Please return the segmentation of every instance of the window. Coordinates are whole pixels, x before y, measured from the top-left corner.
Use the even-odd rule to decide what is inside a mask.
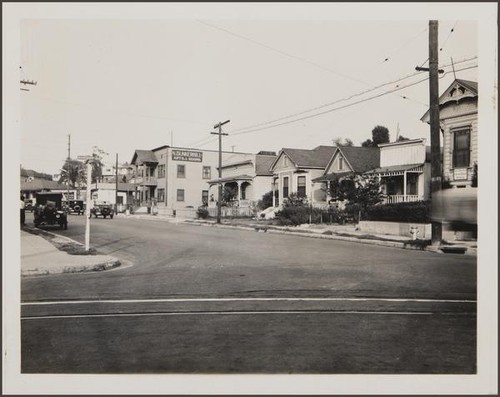
[[[160,202],[164,202],[165,198],[165,189],[163,188],[158,188],[157,191],[157,201]]]
[[[297,179],[297,193],[298,197],[306,197],[306,177],[304,176],[299,176]]]
[[[284,177],[283,180],[283,198],[287,198],[289,194],[289,177]]]
[[[165,178],[165,165],[159,165],[158,168],[158,178]]]
[[[341,157],[339,157],[338,170],[342,170],[344,169],[343,164],[343,158]]]
[[[179,201],[183,202],[185,199],[184,189],[177,189],[177,201]]]
[[[207,190],[203,190],[202,193],[202,204],[204,205],[208,205],[209,193],[209,191]]]
[[[456,168],[465,167],[469,167],[470,163],[470,128],[453,131],[453,166]]]
[[[179,165],[181,164],[177,165],[177,177],[180,178],[185,178],[185,165]]]
[[[211,167],[209,166],[203,166],[202,175],[203,179],[211,179]]]

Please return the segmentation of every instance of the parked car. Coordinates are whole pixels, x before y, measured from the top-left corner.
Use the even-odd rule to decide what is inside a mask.
[[[63,210],[62,203],[62,193],[42,192],[36,194],[36,203],[34,213],[34,223],[35,227],[46,226],[58,226],[62,229],[67,229],[68,222],[67,221],[67,213]]]
[[[83,200],[70,200],[65,202],[64,203],[63,205],[68,213],[69,214],[75,213],[79,215],[86,213],[85,212],[85,204]]]
[[[91,209],[91,215],[93,215],[97,218],[98,216],[102,216],[104,219],[109,216],[110,219],[112,219],[114,215],[114,212],[113,207],[111,204],[104,202],[100,203],[95,203],[93,207]]]

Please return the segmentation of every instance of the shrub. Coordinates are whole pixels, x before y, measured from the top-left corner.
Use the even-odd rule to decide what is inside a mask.
[[[404,222],[427,223],[431,222],[431,205],[430,201],[422,201],[418,202],[414,202],[391,204],[378,205],[369,207],[363,215],[363,219],[367,220],[382,221]]]
[[[272,207],[273,203],[273,191],[269,191],[262,196],[261,200],[259,200],[257,204],[257,208],[260,210],[263,210],[269,207]]]
[[[202,206],[198,207],[196,214],[197,213],[198,218],[205,219],[209,216],[209,212],[206,207]]]

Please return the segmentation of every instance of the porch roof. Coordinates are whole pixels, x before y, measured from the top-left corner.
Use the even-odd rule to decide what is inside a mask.
[[[377,168],[367,172],[372,173],[381,174],[382,177],[384,174],[392,175],[403,175],[404,172],[418,172],[423,173],[423,162],[418,164],[402,165],[397,165]]]
[[[325,182],[338,179],[347,176],[351,175],[354,173],[351,171],[346,171],[344,172],[331,173],[324,175],[323,175],[317,178],[313,179],[313,182]]]
[[[229,182],[248,181],[252,181],[254,177],[245,174],[243,175],[235,176],[222,178],[221,177],[220,182],[225,183]],[[219,179],[214,179],[207,182],[211,185],[219,183]]]

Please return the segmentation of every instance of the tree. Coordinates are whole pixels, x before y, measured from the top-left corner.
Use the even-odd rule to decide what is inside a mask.
[[[372,129],[372,140],[368,139],[362,143],[363,148],[364,147],[376,147],[380,144],[387,143],[391,142],[390,141],[389,131],[386,127],[378,125]]]
[[[81,183],[85,181],[85,168],[83,163],[77,160],[67,159],[62,167],[62,171],[59,179],[59,183],[67,183],[70,187],[75,188],[77,183]]]
[[[93,159],[92,164],[92,183],[95,183],[101,180],[102,176],[102,169],[104,165],[102,161],[103,158],[109,154],[105,152],[105,151],[96,146],[93,146],[93,151],[92,155]]]
[[[229,206],[234,199],[236,198],[237,194],[237,187],[232,187],[228,185],[226,185],[222,190],[221,204],[225,206]]]
[[[383,196],[379,179],[376,175],[369,174],[356,174],[349,178],[352,182],[346,191],[345,196],[350,205],[356,205],[358,212],[358,222],[361,218],[361,214],[366,212],[367,208],[381,202],[383,197]]]
[[[348,138],[344,139],[341,137],[339,137],[334,139],[334,145],[338,147],[350,147],[354,146],[354,144],[352,140]]]

